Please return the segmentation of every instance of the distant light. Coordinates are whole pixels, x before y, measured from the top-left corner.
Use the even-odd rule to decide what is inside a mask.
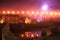
[[[39,37],[38,33],[36,36]]]
[[[31,20],[27,17],[26,17],[25,21],[26,25],[27,23],[31,23]]]
[[[24,14],[24,11],[20,12],[23,14]]]
[[[57,15],[57,12],[53,13],[56,15]]]
[[[25,32],[26,37],[29,37],[29,32]]]
[[[53,15],[53,12],[50,12],[50,15]]]
[[[4,14],[7,12],[3,11],[1,12]]]
[[[21,12],[17,11],[17,15],[18,14]]]
[[[21,37],[24,37],[23,33],[22,35],[21,33]]]
[[[30,13],[34,14],[34,10],[33,12]]]
[[[7,11],[8,14],[10,14],[10,11]]]
[[[41,12],[42,16],[44,13],[45,12]]]
[[[48,14],[48,12],[45,13]]]
[[[34,34],[31,34],[32,39],[34,36]]]
[[[29,14],[29,11],[27,11],[27,14]]]
[[[4,23],[4,19],[2,19],[1,18],[0,23]]]
[[[39,18],[37,21],[38,22],[40,22]]]
[[[37,22],[42,22],[43,20],[44,19],[40,16],[42,18],[38,19],[37,18]]]
[[[15,14],[14,10],[13,12],[12,10],[12,14]]]
[[[39,12],[36,12],[36,14],[39,14]]]
[[[42,10],[47,10],[48,8],[48,6],[47,5],[43,5],[42,8]]]
[[[28,33],[26,36],[29,37]]]
[[[29,34],[29,32],[25,32],[25,35]]]
[[[59,14],[60,16],[60,11]]]

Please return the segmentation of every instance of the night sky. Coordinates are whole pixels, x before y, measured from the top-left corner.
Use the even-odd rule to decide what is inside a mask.
[[[42,5],[47,4],[48,4],[48,9],[51,10],[60,10],[60,0],[0,0],[0,10],[41,10]]]

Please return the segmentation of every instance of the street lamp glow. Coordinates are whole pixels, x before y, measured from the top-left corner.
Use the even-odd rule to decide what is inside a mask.
[[[42,8],[42,10],[47,10],[48,8],[48,6],[47,5],[43,5]]]
[[[10,11],[7,11],[8,14],[10,14]]]
[[[4,11],[1,13],[5,14],[7,12]]]
[[[23,14],[24,14],[24,11],[20,12]]]
[[[27,11],[27,14],[29,14],[29,11]]]
[[[21,12],[17,11],[17,15],[18,14]]]
[[[12,11],[12,14],[15,14],[15,11]]]

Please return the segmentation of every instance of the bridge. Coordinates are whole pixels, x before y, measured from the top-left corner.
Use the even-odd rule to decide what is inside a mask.
[[[12,23],[16,22],[14,23],[19,22],[27,22],[25,21],[29,20],[28,23],[31,22],[29,23],[33,23],[30,21],[39,22],[48,21],[52,19],[55,20],[60,20],[60,11],[50,11],[46,12],[38,11],[0,11],[0,17],[1,21],[0,22],[3,23],[3,21],[10,23]]]

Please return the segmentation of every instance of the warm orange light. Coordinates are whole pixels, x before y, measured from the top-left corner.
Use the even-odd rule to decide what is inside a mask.
[[[29,34],[29,32],[25,32],[25,35]]]
[[[26,36],[29,37],[28,33]]]
[[[30,12],[33,14],[34,14],[34,12]]]
[[[24,11],[20,12],[23,14],[24,14]]]
[[[26,17],[25,21],[26,25],[27,23],[31,23],[31,20],[27,17]]]
[[[8,14],[10,14],[10,11],[7,11]]]
[[[45,12],[41,12],[42,16],[44,13]]]
[[[21,37],[24,37],[23,33],[22,35],[21,33]]]
[[[26,37],[29,37],[29,32],[25,32]]]
[[[31,37],[34,37],[34,34],[31,34]]]
[[[48,14],[48,12],[45,13]]]
[[[39,12],[36,12],[36,14],[39,14]]]
[[[27,11],[27,14],[29,14],[29,11]]]
[[[36,36],[39,37],[38,33]]]
[[[17,11],[17,15],[18,14],[21,12]]]
[[[4,19],[2,19],[1,18],[0,23],[4,23]]]
[[[57,12],[53,13],[56,15],[57,15]]]
[[[1,13],[5,14],[7,12],[4,11]]]
[[[50,15],[53,15],[53,12],[50,12]]]
[[[12,14],[15,14],[14,10],[13,12],[12,10]]]
[[[60,16],[60,11],[59,14]]]

